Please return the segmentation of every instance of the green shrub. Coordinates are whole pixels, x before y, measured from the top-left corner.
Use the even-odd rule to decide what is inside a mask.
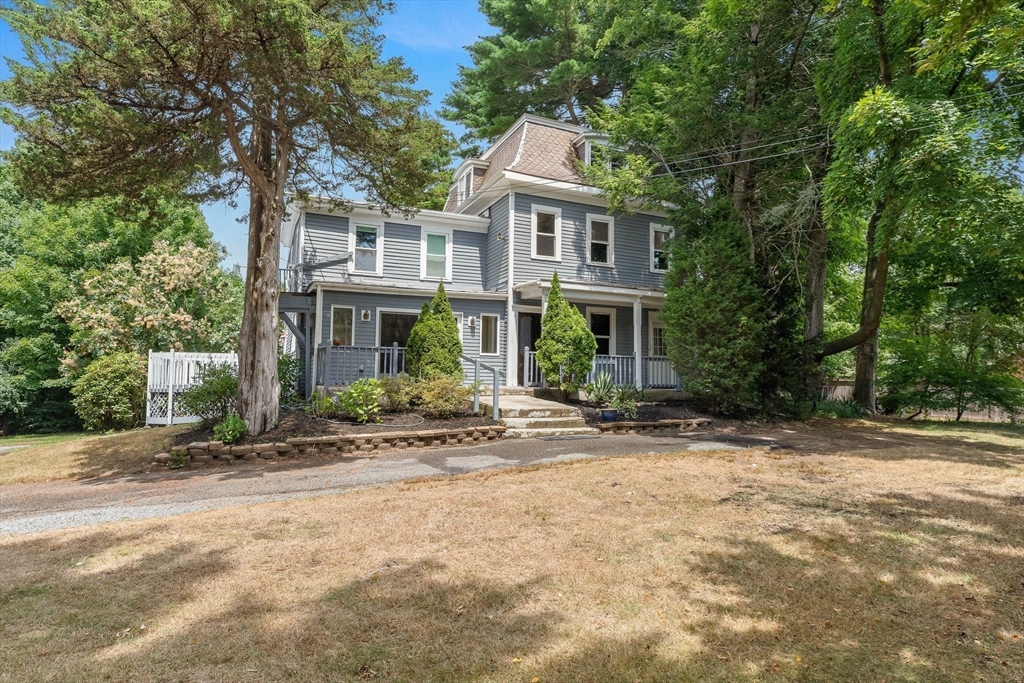
[[[536,345],[536,355],[539,368],[550,385],[569,391],[579,388],[592,367],[597,348],[597,343],[582,314],[565,300],[561,292],[558,274],[554,272],[547,302],[547,308],[542,320],[541,333]]]
[[[215,439],[223,442],[229,444],[237,442],[247,434],[247,426],[243,419],[237,414],[232,412],[220,423],[215,426],[213,430]]]
[[[282,396],[287,396],[292,394],[299,379],[301,374],[302,362],[299,358],[281,351],[278,358],[278,377],[281,388]]]
[[[209,363],[199,365],[199,383],[190,387],[180,394],[175,396],[175,411],[179,413],[186,412],[201,419],[202,423],[208,425],[222,422],[234,411],[238,392],[237,367],[227,363]]]
[[[322,419],[331,419],[339,416],[338,405],[334,397],[324,394],[313,393],[305,409],[308,415],[315,418]]]
[[[393,413],[405,412],[409,409],[414,390],[414,384],[407,375],[403,374],[394,377],[386,377],[379,380],[383,394],[382,407],[385,411]]]
[[[379,380],[372,378],[362,378],[351,384],[348,390],[337,394],[336,401],[342,413],[356,419],[359,423],[378,422],[381,409],[380,401],[383,393]]]
[[[445,419],[452,417],[461,411],[473,393],[473,387],[464,386],[459,378],[437,373],[428,378],[423,378],[417,381],[415,390],[416,400],[428,416]]]
[[[440,284],[431,304],[424,303],[419,317],[411,330],[407,344],[407,361],[410,372],[414,377],[428,377],[438,373],[460,378],[464,375],[460,358],[462,351],[458,326],[442,284]]]
[[[830,400],[822,401],[817,407],[815,413],[820,416],[850,419],[854,419],[863,417],[867,414],[863,407],[851,399],[846,399],[842,400]]]
[[[88,429],[129,429],[144,422],[146,400],[146,386],[147,376],[145,359],[133,353],[119,352],[99,357],[88,365],[83,373],[74,384],[72,389],[74,407]]]
[[[610,408],[617,410],[619,415],[629,420],[635,420],[638,414],[638,406],[636,400],[627,394],[616,392],[610,403]]]

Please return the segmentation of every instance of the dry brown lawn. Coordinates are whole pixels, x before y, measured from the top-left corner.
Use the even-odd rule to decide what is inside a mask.
[[[1024,680],[1024,439],[1011,429],[906,427],[894,446],[889,432],[876,432],[877,446],[817,455],[772,451],[626,457],[425,481],[334,496],[0,540],[0,680],[23,681],[622,681],[693,681],[1008,682]],[[846,427],[826,422],[806,430],[829,444]]]
[[[153,455],[168,450],[174,437],[184,427],[177,426],[135,430],[107,435],[91,436],[63,435],[64,440],[54,442],[45,437],[25,440],[30,446],[0,453],[0,485],[132,474],[147,471],[152,465]],[[3,445],[19,444],[19,439],[9,438]]]

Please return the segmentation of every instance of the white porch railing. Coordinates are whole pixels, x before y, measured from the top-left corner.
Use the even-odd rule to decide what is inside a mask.
[[[594,360],[592,368],[586,379],[586,383],[593,383],[602,372],[608,374],[616,386],[635,384],[635,357],[631,355],[597,355]],[[678,376],[667,357],[645,356],[642,359],[642,386],[646,388],[679,390],[680,385]],[[526,387],[539,387],[543,385],[543,379],[536,358],[536,352],[524,347],[523,357],[524,367],[523,382]]]
[[[536,351],[531,351],[527,345],[523,351],[523,361],[524,365],[523,372],[523,382],[525,387],[539,387],[543,386],[543,378],[536,357]]]
[[[406,348],[395,344],[391,346],[348,346],[320,345],[317,350],[316,367],[316,384],[324,386],[339,386],[348,385],[364,377],[375,378],[383,376],[394,376],[407,371],[406,362]]]
[[[680,390],[679,377],[667,357],[653,356],[646,356],[642,358],[643,376],[643,384],[645,388],[668,389]]]
[[[592,369],[587,378],[587,383],[595,382],[598,376],[602,374],[608,374],[616,386],[635,385],[635,359],[632,355],[597,355],[594,360]]]
[[[231,353],[155,352],[151,350],[148,357],[147,384],[147,400],[146,423],[167,425],[197,422],[199,418],[183,411],[175,406],[175,396],[199,382],[202,366],[229,364],[237,366],[237,354]]]

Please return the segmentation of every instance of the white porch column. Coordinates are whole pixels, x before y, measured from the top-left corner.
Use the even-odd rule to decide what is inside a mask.
[[[506,239],[508,244],[507,282],[506,343],[506,373],[505,382],[506,386],[519,386],[518,357],[519,352],[518,343],[518,316],[514,308],[514,285],[515,281],[514,258],[514,249],[516,225],[515,202],[515,192],[510,192],[508,196],[508,226]]]
[[[633,341],[635,373],[635,384],[638,389],[643,389],[643,377],[642,373],[643,369],[642,328],[642,306],[639,296],[633,303]]]
[[[549,289],[541,287],[541,313],[542,319],[546,312],[548,299]]]

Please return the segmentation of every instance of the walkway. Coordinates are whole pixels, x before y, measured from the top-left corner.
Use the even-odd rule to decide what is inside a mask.
[[[736,440],[711,433],[686,435],[577,437],[546,439],[508,439],[472,447],[400,451],[370,458],[351,459],[303,464],[259,462],[236,467],[149,474],[129,477],[14,485],[0,488],[0,535],[21,534],[127,520],[155,518],[228,507],[337,493],[361,487],[382,485],[402,480],[617,455],[666,453],[687,450],[737,449]]]

